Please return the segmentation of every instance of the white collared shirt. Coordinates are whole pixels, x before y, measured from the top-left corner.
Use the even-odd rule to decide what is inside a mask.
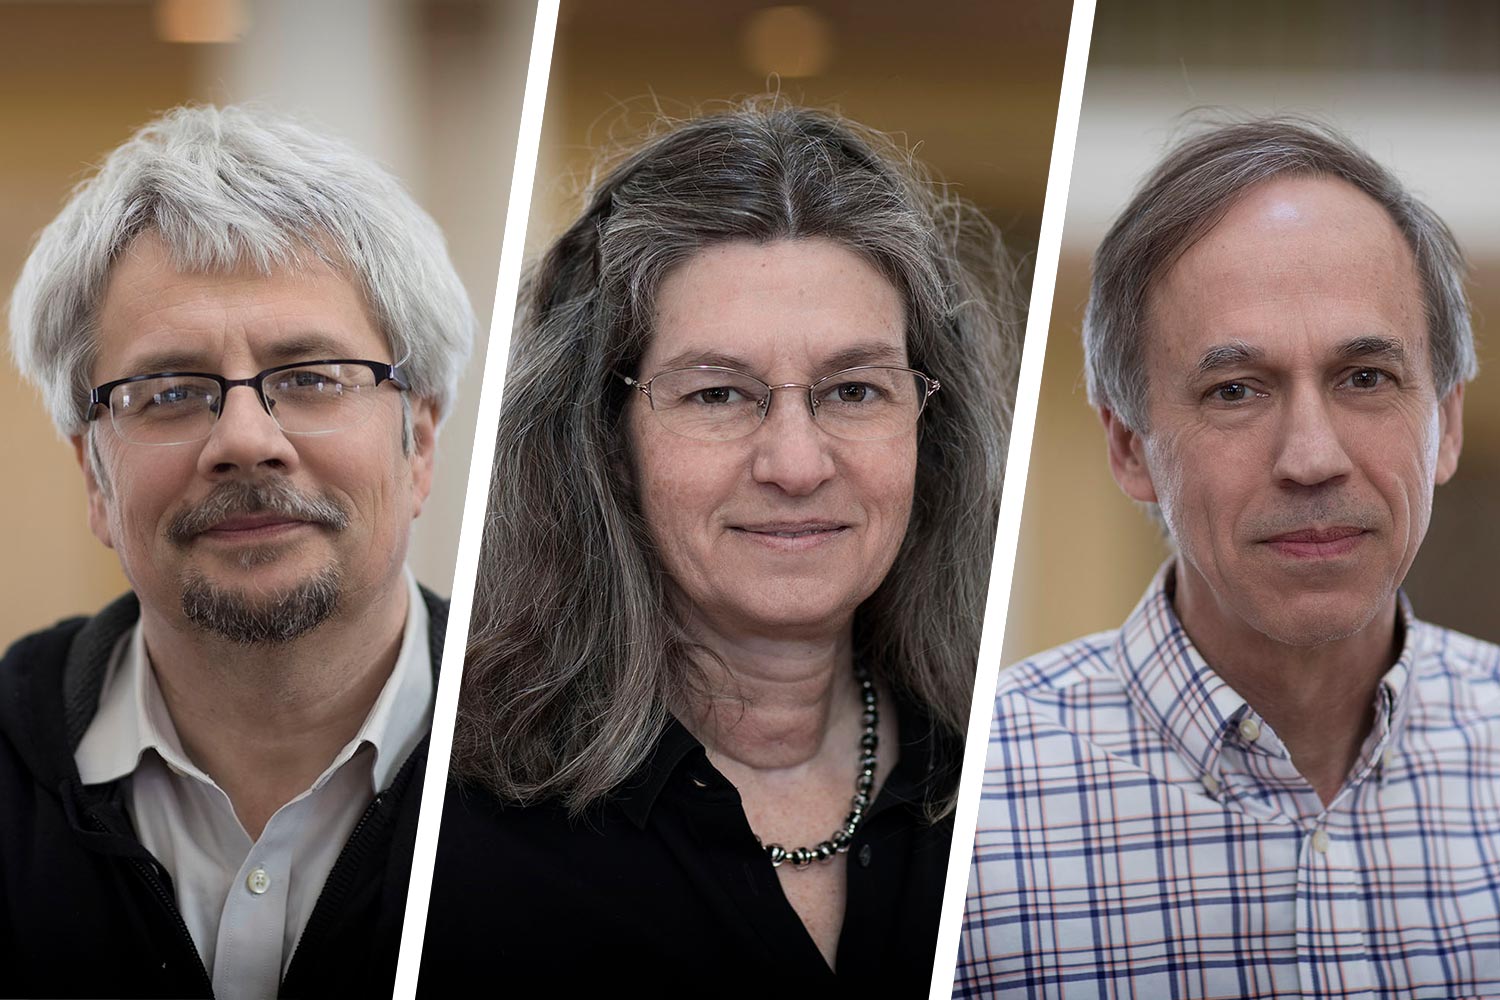
[[[184,751],[150,663],[139,624],[121,639],[107,673],[96,714],[75,753],[83,784],[128,780],[127,804],[141,842],[164,866],[173,880],[177,904],[212,981],[216,998],[274,998],[323,885],[345,844],[376,792],[387,786],[430,727],[433,686],[426,605],[409,569],[405,574],[409,600],[401,647],[394,668],[361,727],[310,787],[279,808],[253,843],[238,819],[228,796]]]
[[[1500,997],[1500,647],[1415,619],[1404,596],[1396,604],[1402,648],[1373,693],[1369,733],[1340,791],[1326,804],[1299,770],[1278,734],[1193,645],[1173,607],[1173,562],[1168,562],[1123,627],[1038,654],[1000,674],[953,996],[957,997],[1341,997]]]

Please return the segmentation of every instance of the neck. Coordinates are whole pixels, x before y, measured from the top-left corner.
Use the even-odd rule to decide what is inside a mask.
[[[701,657],[701,682],[680,708],[679,716],[713,756],[762,770],[796,767],[816,758],[832,734],[859,722],[860,707],[853,672],[852,631],[848,625],[821,637],[789,639],[727,633],[700,626],[694,630],[699,642],[714,655]]]
[[[1363,629],[1344,638],[1309,646],[1290,645],[1272,638],[1218,608],[1213,594],[1188,582],[1179,559],[1174,609],[1193,643],[1213,669],[1265,719],[1289,751],[1298,771],[1313,787],[1326,807],[1338,793],[1353,767],[1374,721],[1373,707],[1380,680],[1399,655],[1400,643],[1394,602]]]
[[[332,618],[302,638],[274,646],[236,644],[142,608],[141,626],[154,674],[184,750],[227,794],[248,834],[255,840],[276,810],[309,787],[358,731],[390,675],[399,652],[408,603],[407,587],[400,579],[391,592],[349,614]]]

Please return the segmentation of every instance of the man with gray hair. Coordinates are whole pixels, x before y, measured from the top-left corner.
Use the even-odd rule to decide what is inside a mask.
[[[1098,248],[1084,329],[1090,396],[1103,422],[1112,474],[1127,496],[1157,509],[1175,550],[1123,627],[1037,655],[1001,674],[954,993],[967,996],[1500,996],[1500,648],[1418,620],[1399,589],[1427,530],[1434,487],[1454,475],[1461,447],[1463,384],[1476,373],[1461,254],[1448,228],[1384,169],[1334,131],[1306,120],[1263,119],[1209,129],[1180,144],[1145,182]]]
[[[71,620],[18,641],[0,662],[0,958],[7,989],[28,995],[159,996],[389,995],[404,906],[447,603],[417,585],[405,565],[409,529],[430,489],[437,432],[471,345],[476,320],[435,225],[391,176],[345,145],[266,112],[196,106],[167,113],[113,152],[40,236],[11,297],[12,352],[76,452],[86,486],[90,530],[117,554],[133,591],[92,618]]]

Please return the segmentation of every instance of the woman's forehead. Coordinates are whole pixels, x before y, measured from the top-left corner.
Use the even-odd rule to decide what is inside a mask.
[[[770,243],[733,242],[708,247],[671,271],[659,286],[653,334],[642,362],[653,370],[701,363],[746,369],[781,364],[808,366],[905,363],[905,306],[896,288],[864,258],[830,240],[778,240]]]

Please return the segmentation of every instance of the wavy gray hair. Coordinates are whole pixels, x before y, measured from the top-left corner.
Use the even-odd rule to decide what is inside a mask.
[[[10,299],[11,347],[20,371],[40,388],[53,421],[63,435],[82,433],[90,383],[97,313],[113,263],[135,238],[148,231],[158,234],[180,271],[217,271],[248,263],[265,274],[278,265],[295,267],[306,253],[349,275],[360,289],[396,360],[404,356],[413,391],[447,412],[478,323],[435,223],[391,175],[351,147],[282,116],[249,107],[179,107],[148,124],[108,156],[96,174],[79,185],[56,219],[42,231]]]
[[[962,751],[998,509],[1018,342],[1012,269],[995,228],[968,205],[929,182],[889,142],[834,115],[763,98],[685,122],[668,122],[592,186],[584,212],[528,272],[513,338],[453,754],[453,773],[522,803],[553,797],[577,811],[608,795],[643,764],[683,692],[699,681],[694,657],[704,655],[677,620],[632,487],[622,413],[629,389],[612,373],[634,373],[652,335],[656,291],[667,274],[709,245],[730,241],[829,239],[863,256],[891,282],[905,301],[909,363],[943,381],[920,425],[914,508],[905,541],[886,580],[855,614],[856,654],[898,691],[928,708],[952,764]],[[946,809],[951,787],[933,791],[934,811]]]
[[[1083,328],[1089,398],[1096,407],[1110,407],[1130,428],[1146,432],[1148,407],[1144,347],[1146,307],[1154,285],[1182,255],[1220,221],[1239,196],[1253,186],[1282,175],[1314,175],[1340,179],[1354,185],[1384,208],[1405,238],[1413,254],[1424,294],[1431,362],[1440,398],[1478,371],[1464,280],[1467,268],[1461,251],[1449,228],[1391,174],[1339,132],[1321,122],[1295,117],[1269,117],[1215,126],[1180,143],[1143,182],[1094,254],[1092,283]]]

